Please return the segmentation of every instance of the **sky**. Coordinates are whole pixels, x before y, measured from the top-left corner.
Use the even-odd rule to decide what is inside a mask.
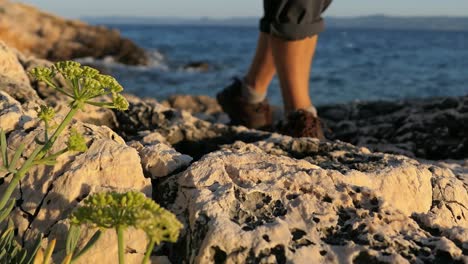
[[[215,18],[238,17],[259,17],[262,13],[262,0],[256,0],[24,0],[19,2],[29,3],[47,11],[71,18],[77,18],[85,16],[103,16],[116,15],[123,16],[168,17],[211,17]],[[326,15],[331,16],[358,16],[379,14],[399,16],[468,16],[468,0],[344,0],[334,0]]]

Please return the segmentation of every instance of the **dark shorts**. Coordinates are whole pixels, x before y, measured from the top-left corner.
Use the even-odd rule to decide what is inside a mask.
[[[324,23],[321,16],[330,4],[332,0],[264,0],[264,16],[260,21],[260,31],[288,40],[297,40],[302,39],[316,35],[324,30]]]

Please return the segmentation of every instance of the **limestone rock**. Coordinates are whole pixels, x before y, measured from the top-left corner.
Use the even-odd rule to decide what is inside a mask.
[[[325,124],[328,139],[345,141],[355,145],[364,146],[376,151],[400,154],[410,157],[415,157],[436,160],[449,159],[466,159],[468,155],[467,139],[468,129],[468,96],[435,98],[392,102],[383,101],[375,102],[363,102],[324,106],[318,107],[318,111]],[[221,111],[221,109],[214,98],[184,95],[176,95],[163,102],[168,106],[187,111],[200,119],[215,123],[228,123],[227,118]],[[275,120],[280,120],[284,114],[277,107],[273,107]]]
[[[270,137],[269,133],[238,127],[228,126],[221,124],[214,124],[197,118],[193,116],[188,112],[170,108],[160,103],[153,99],[142,99],[128,95],[130,105],[128,111],[122,112],[115,112],[118,124],[116,131],[128,141],[133,140],[139,141],[150,134],[162,136],[168,144],[172,145],[178,152],[189,155],[196,160],[208,153],[219,149],[222,144],[231,144],[237,140],[248,142],[253,142]]]
[[[99,126],[73,121],[70,127],[72,127],[85,136],[89,149],[84,153],[67,153],[58,157],[57,162],[54,166],[37,166],[31,169],[21,182],[21,186],[13,195],[19,201],[11,217],[15,222],[18,228],[18,234],[28,246],[39,233],[47,236],[52,233],[59,242],[57,246],[58,252],[64,249],[65,244],[67,223],[66,219],[77,205],[90,194],[103,190],[139,190],[151,196],[152,187],[149,180],[144,177],[138,152],[133,148],[127,146],[121,137],[105,126]],[[8,138],[9,148],[15,150],[21,142],[27,145],[23,157],[28,157],[37,145],[33,142],[35,138],[42,138],[44,130],[32,116],[22,116],[29,122],[19,123],[9,134]],[[138,232],[129,232],[127,236],[130,241],[129,248],[139,253],[127,253],[129,263],[140,263],[143,254],[146,246],[146,237]],[[112,259],[104,256],[110,252],[116,252],[117,249],[107,249],[116,244],[109,232],[100,243],[101,248],[93,255],[84,255],[79,263],[87,263],[97,255],[103,263],[115,263]],[[54,153],[64,148],[71,128],[67,128],[51,150]],[[3,192],[11,177],[7,177],[0,187],[0,193]],[[23,158],[18,162],[23,163]]]
[[[38,104],[42,103],[42,101],[37,94],[32,88],[30,84],[29,79],[17,56],[17,52],[6,45],[0,40],[0,91],[4,91],[17,100],[22,104],[29,108],[32,108]]]
[[[426,225],[413,215],[428,213],[437,195],[431,197],[435,190],[431,184],[438,176],[442,179],[447,177],[431,172],[428,166],[402,156],[374,153],[341,142],[329,143],[311,139],[295,139],[274,135],[270,138],[253,144],[237,143],[205,156],[176,178],[169,178],[161,187],[167,195],[163,199],[167,204],[186,224],[182,241],[174,250],[173,261],[187,261],[195,263],[225,262],[230,263],[308,263],[312,259],[319,263],[360,263],[366,261],[388,263],[463,262],[468,260],[464,252],[467,239],[457,233],[466,233],[467,227],[463,221],[449,222],[437,235],[427,232],[436,225]],[[457,193],[467,190],[457,178],[451,178]],[[446,220],[447,215],[438,215]]]
[[[136,46],[133,42],[128,39],[121,37],[120,33],[115,30],[110,30],[101,26],[92,26],[80,21],[74,20],[67,20],[41,11],[31,6],[15,2],[5,1],[0,1],[0,8],[1,12],[0,21],[0,39],[24,53],[53,61],[66,60],[85,57],[102,58],[109,56],[122,63],[133,65],[144,65],[148,63],[148,59],[143,49]]]
[[[15,51],[8,47],[4,42],[0,41],[0,74],[4,77],[8,77],[13,80],[17,81],[19,83],[29,83],[29,79],[25,72],[16,55]]]
[[[187,111],[196,117],[202,120],[208,121],[214,123],[222,123],[227,124],[229,121],[229,117],[224,113],[223,113],[221,108],[215,99],[208,96],[202,96],[180,95],[173,95],[166,100],[161,103],[172,108]]]
[[[190,156],[181,154],[168,145],[162,143],[158,143],[145,146],[137,143],[130,145],[137,149],[141,158],[141,163],[144,171],[147,176],[153,179],[161,177],[165,177],[177,172],[181,171],[189,166],[192,160]]]
[[[433,190],[432,193],[432,200],[433,200],[430,211],[426,213],[417,216],[421,223],[435,230],[446,230],[456,226],[466,227],[465,233],[468,231],[468,185],[463,182],[468,180],[468,177],[464,176],[464,181],[455,176],[451,170],[439,168],[434,166],[430,168],[433,174],[432,181]]]
[[[0,92],[0,129],[7,133],[13,130],[17,127],[21,120],[24,114],[20,103],[6,93],[1,91]]]

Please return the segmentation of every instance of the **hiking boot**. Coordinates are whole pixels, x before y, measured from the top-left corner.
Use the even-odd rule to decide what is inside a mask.
[[[267,99],[266,99],[259,103],[249,103],[242,95],[243,82],[237,78],[235,78],[232,84],[217,94],[216,98],[225,113],[227,113],[231,120],[230,125],[241,125],[249,128],[267,130],[271,129],[272,123],[272,111]]]
[[[280,127],[280,133],[294,137],[308,137],[317,138],[321,140],[325,139],[320,119],[309,112],[304,110],[296,110],[287,116],[286,124]]]

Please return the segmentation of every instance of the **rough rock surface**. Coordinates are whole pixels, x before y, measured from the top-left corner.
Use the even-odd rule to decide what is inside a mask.
[[[228,123],[229,119],[227,115],[223,113],[221,108],[215,99],[211,97],[207,96],[201,96],[179,95],[173,95],[166,100],[161,103],[167,106],[173,108],[186,111],[190,113],[194,116],[200,119],[212,122],[221,123]]]
[[[175,172],[179,172],[187,168],[190,164],[192,160],[190,156],[181,154],[175,150],[171,147],[163,143],[157,143],[143,146],[140,142],[134,142],[129,144],[133,148],[137,149],[141,158],[141,163],[144,171],[147,177],[154,179],[169,176]]]
[[[13,98],[8,94],[0,90],[0,129],[6,133],[10,132],[16,128],[22,120],[24,113],[20,103]]]
[[[158,255],[168,255],[174,263],[308,263],[312,260],[318,263],[468,263],[468,162],[457,160],[431,161],[373,152],[368,149],[337,141],[324,143],[313,139],[298,139],[216,123],[217,118],[209,119],[219,113],[214,100],[206,98],[186,103],[193,97],[169,100],[166,106],[152,99],[142,99],[130,96],[130,109],[126,112],[108,112],[95,115],[95,121],[85,119],[93,110],[72,124],[87,137],[89,151],[83,154],[71,153],[60,157],[56,166],[36,167],[23,181],[20,189],[14,195],[19,199],[13,215],[21,239],[28,241],[38,233],[59,238],[56,260],[63,256],[64,236],[67,225],[66,217],[86,196],[95,191],[138,189],[148,194],[153,190],[159,202],[177,214],[186,226],[178,243],[158,248]],[[24,78],[26,69],[49,62],[30,58],[3,48],[0,55],[6,57],[0,76],[7,76],[18,89],[0,90],[0,126],[6,128],[11,150],[23,142],[28,145],[26,155],[32,151],[30,143],[43,131],[35,121],[34,110],[24,95],[38,96],[36,102],[53,104],[61,113],[63,98]],[[372,122],[378,125],[393,121],[391,117],[406,113],[405,126],[414,127],[418,135],[436,135],[417,122],[416,116],[435,118],[451,130],[436,145],[449,156],[459,154],[462,148],[447,149],[466,139],[463,123],[452,130],[451,122],[464,121],[466,104],[465,98],[458,98],[452,108],[434,107],[430,103],[416,104],[413,111],[407,104],[395,112],[381,110],[381,118],[370,114],[378,110],[367,110],[372,117],[366,120],[362,106],[349,112],[360,112],[361,128],[369,127],[368,137],[377,137],[378,133],[370,129]],[[115,233],[108,231],[97,247],[82,258],[80,264],[99,259],[102,263],[116,263]],[[127,263],[138,263],[145,249],[145,235],[130,230],[127,234]],[[405,148],[385,136],[377,138],[397,152],[425,156],[428,152],[417,152],[417,145]],[[338,122],[328,117],[342,115],[340,106],[323,109],[333,131]],[[113,128],[119,135],[107,127],[88,124],[105,120],[106,115],[111,117],[105,124]],[[424,115],[431,109],[442,109],[431,116]],[[361,144],[380,149],[364,139]],[[143,175],[153,178],[153,187]],[[65,143],[61,139],[54,150]],[[92,236],[92,230],[87,230],[86,237]],[[181,112],[168,106],[184,108]],[[193,116],[190,112],[210,122],[205,121]],[[190,165],[192,156],[196,162]],[[450,113],[440,116],[436,113]]]
[[[112,57],[117,61],[125,64],[136,65],[143,65],[148,63],[148,59],[143,49],[139,48],[130,40],[122,37],[117,31],[98,26],[91,26],[85,23],[74,20],[67,20],[41,11],[31,6],[20,3],[0,0],[0,39],[4,41],[10,46],[14,47],[26,54],[54,61],[86,57],[103,58],[108,56]]]
[[[407,156],[436,160],[449,159],[468,159],[468,96],[463,96],[392,102],[385,101],[379,102],[362,102],[318,107],[319,114],[326,124],[327,137],[333,140],[337,139],[357,145],[367,147],[372,150],[406,155]],[[204,120],[219,123],[227,123],[226,117],[221,113],[221,109],[214,98],[182,95],[170,97],[166,104],[174,108],[187,111]],[[275,108],[275,116],[282,117],[282,113]]]
[[[38,95],[32,88],[28,77],[19,59],[17,52],[9,47],[3,42],[0,39],[0,91],[4,91],[17,100],[22,104],[24,104],[29,109],[42,102]]]
[[[164,200],[186,223],[184,238],[175,250],[173,258],[176,262],[183,258],[195,263],[309,263],[311,259],[318,263],[462,263],[468,261],[468,240],[466,236],[468,225],[468,212],[465,207],[467,186],[452,175],[445,175],[406,157],[371,153],[366,149],[361,149],[342,143],[321,143],[317,141],[274,136],[270,139],[253,144],[237,143],[220,151],[208,154],[176,178],[169,178],[168,183],[161,186],[166,189]],[[438,202],[449,202],[453,197],[462,204],[451,204],[453,215],[433,210]],[[428,212],[447,225],[441,226],[422,220]],[[430,183],[439,179],[446,182],[442,188]],[[357,178],[370,179],[375,181],[357,180]]]
[[[406,155],[435,160],[448,159],[461,159],[468,158],[468,96],[462,97],[453,97],[423,100],[413,100],[397,102],[367,102],[328,106],[319,108],[319,113],[331,130],[329,137],[333,139],[339,139],[357,145],[364,145],[373,150],[388,152],[399,153]]]
[[[133,140],[141,141],[146,136],[151,135],[164,138],[166,143],[170,144],[179,152],[191,156],[196,160],[208,153],[219,149],[222,144],[230,144],[238,140],[246,142],[255,142],[271,135],[268,133],[252,130],[241,127],[234,127],[221,124],[215,124],[196,118],[186,111],[182,111],[170,108],[159,103],[153,99],[142,99],[135,97],[129,96],[130,107],[128,111],[122,112],[115,112],[118,126],[115,130],[128,141]]]
[[[13,194],[18,202],[11,216],[17,226],[18,235],[27,246],[40,233],[45,235],[44,243],[51,233],[58,240],[56,258],[62,255],[65,244],[67,223],[66,219],[75,207],[90,194],[102,190],[140,190],[150,196],[152,188],[149,180],[144,177],[138,152],[133,148],[127,146],[121,137],[107,127],[81,123],[75,120],[71,126],[85,136],[89,150],[83,154],[75,153],[69,153],[59,156],[56,166],[38,166],[33,168],[21,182],[20,188]],[[21,142],[27,146],[24,153],[25,158],[34,150],[34,138],[43,136],[43,128],[33,116],[23,116],[18,117],[26,122],[17,122],[16,126],[8,134],[9,149],[16,150]],[[115,263],[117,259],[117,249],[112,231],[106,232],[96,246],[101,250],[96,250],[80,259],[80,263],[86,263],[92,260],[99,259],[108,263]],[[133,231],[126,234],[129,242],[127,246],[128,252],[127,257],[130,263],[139,263],[145,251],[146,243],[146,238],[144,234]],[[0,119],[17,109],[18,116],[23,113],[20,104],[10,97],[6,109],[0,108]],[[69,130],[68,127],[61,138],[57,141],[52,150],[52,154],[64,148]],[[11,178],[3,173],[1,175],[0,193],[3,192]],[[89,239],[92,233],[87,233],[83,239]]]

